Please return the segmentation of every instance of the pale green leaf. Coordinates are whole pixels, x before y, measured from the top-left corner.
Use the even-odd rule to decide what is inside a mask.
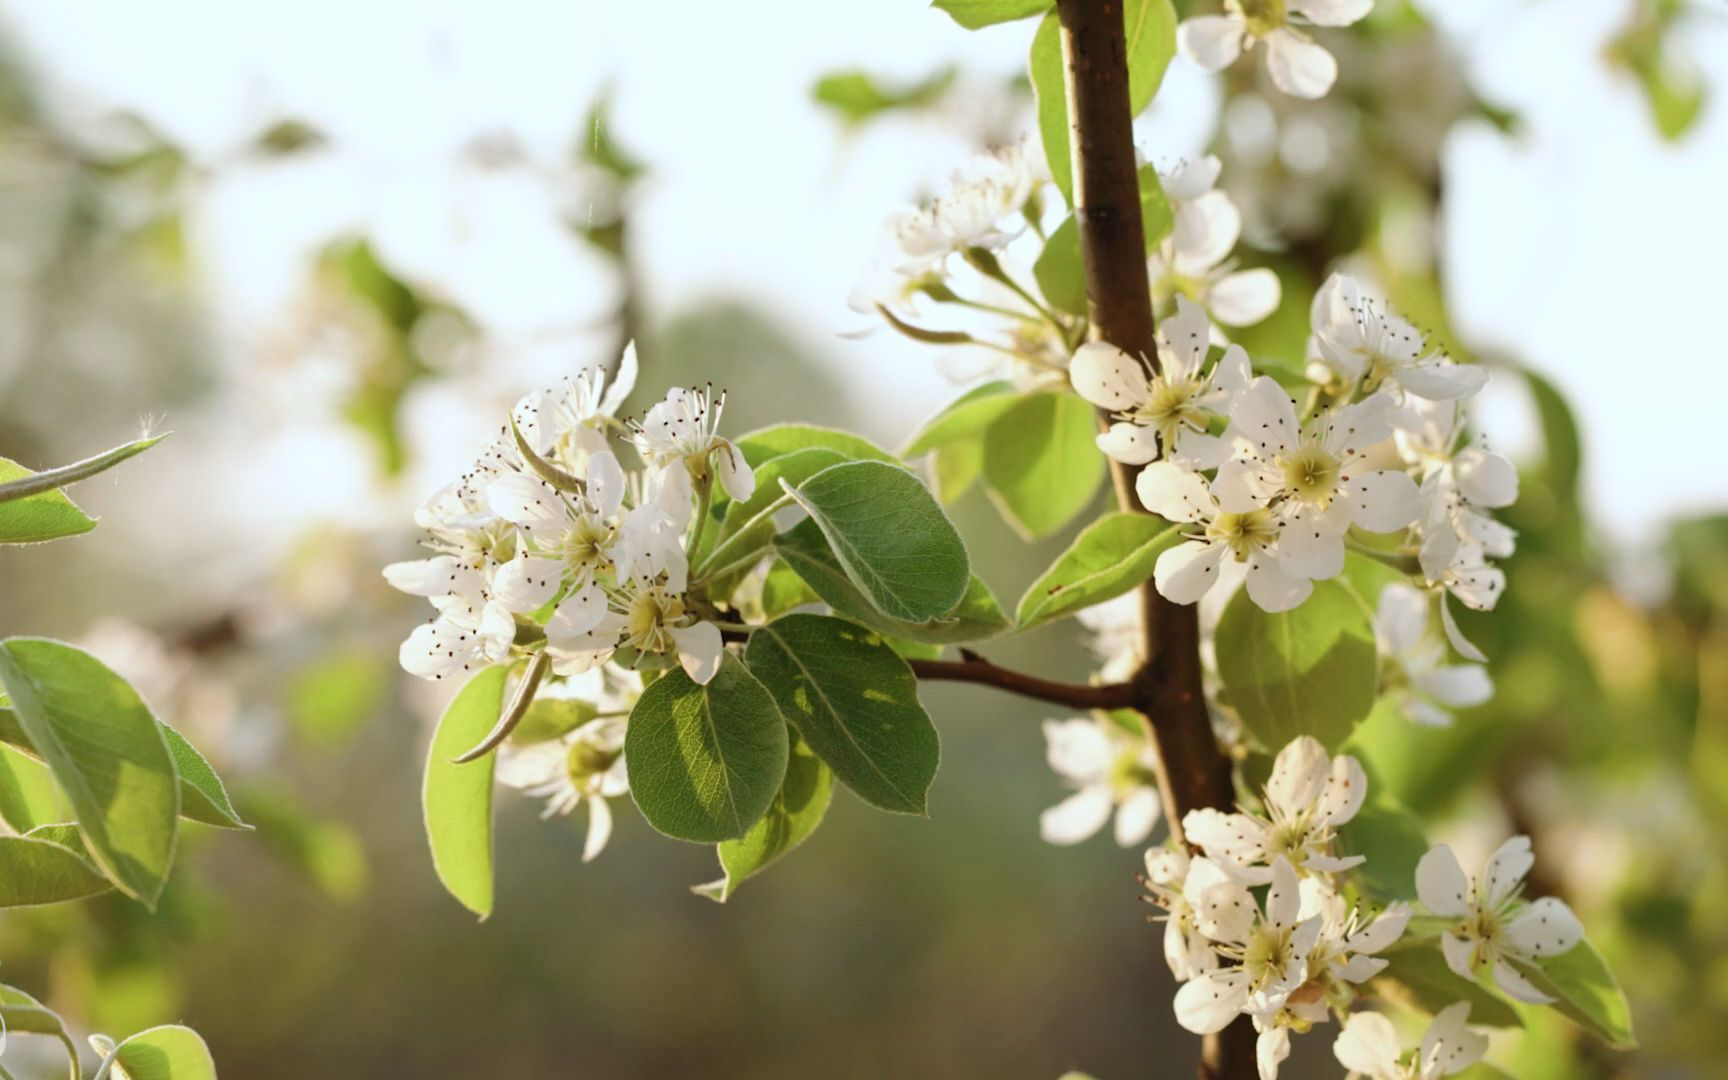
[[[935,494],[942,503],[951,505],[973,487],[982,474],[984,458],[984,446],[982,437],[951,442],[932,452],[929,468]]]
[[[1251,734],[1270,752],[1276,752],[1299,735],[1311,735],[1335,751],[1372,709],[1378,687],[1378,655],[1373,626],[1367,610],[1346,586],[1335,580],[1316,582],[1312,596],[1293,611],[1269,614],[1257,606],[1243,589],[1229,602],[1216,631],[1216,647],[1220,678],[1229,702]]]
[[[510,744],[523,745],[550,741],[561,737],[595,718],[598,713],[597,706],[575,698],[551,697],[542,694],[532,701],[507,740]]]
[[[43,905],[82,899],[109,891],[114,885],[86,856],[75,826],[61,827],[50,825],[23,836],[0,836],[0,908]]]
[[[1469,1001],[1471,1024],[1500,1027],[1521,1027],[1522,1023],[1516,1011],[1503,999],[1473,981],[1460,977],[1448,967],[1436,938],[1416,939],[1408,936],[1381,953],[1389,964],[1375,981],[1374,987],[1393,999],[1433,1015],[1457,1001]]]
[[[989,586],[973,574],[959,604],[941,618],[916,622],[894,619],[881,613],[849,578],[829,548],[823,534],[813,521],[807,520],[775,539],[775,549],[784,562],[806,582],[819,598],[838,613],[880,631],[893,638],[932,644],[953,644],[973,642],[993,637],[1007,629],[1009,624]]]
[[[429,749],[423,787],[424,818],[435,871],[452,896],[483,919],[490,915],[494,901],[492,798],[495,755],[488,754],[475,761],[457,765],[452,759],[478,744],[496,725],[502,709],[508,666],[497,665],[474,674],[451,702],[439,722]]]
[[[787,768],[788,742],[786,725],[772,697],[738,658],[727,652],[714,678],[705,686],[696,685],[680,667],[671,670],[647,687],[630,715],[625,750],[632,797],[650,825],[672,838],[708,843],[740,838],[766,813],[779,790]]]
[[[1430,847],[1420,822],[1414,815],[1391,799],[1381,796],[1372,799],[1347,823],[1339,828],[1335,843],[1337,855],[1362,855],[1367,861],[1352,872],[1352,879],[1366,894],[1381,902],[1413,899],[1416,866]]]
[[[1077,222],[1070,214],[1047,239],[1033,266],[1033,273],[1042,294],[1051,306],[1070,314],[1085,316],[1087,296]],[[1142,219],[1146,248],[1149,253],[1169,234],[1173,226],[1173,211],[1154,166],[1141,166],[1138,173]]]
[[[960,536],[924,485],[902,467],[871,460],[834,465],[803,482],[791,494],[817,524],[846,575],[879,611],[895,619],[917,622],[943,617],[964,597],[969,579],[968,555]]]
[[[1520,971],[1540,990],[1557,999],[1551,1007],[1617,1049],[1630,1049],[1636,1045],[1628,1000],[1604,959],[1589,941],[1583,940],[1565,953],[1541,959],[1540,965],[1516,964]]]
[[[1092,502],[1107,473],[1106,459],[1096,446],[1097,422],[1093,408],[1080,397],[1066,393],[1037,393],[1022,397],[990,427],[985,437],[984,477],[990,494],[1005,518],[1027,539],[1051,535],[1084,511]]]
[[[164,1025],[140,1032],[125,1039],[114,1047],[97,1076],[97,1080],[111,1077],[115,1080],[217,1080],[214,1061],[203,1038],[190,1028],[179,1025]]]
[[[897,460],[891,454],[863,438],[843,431],[805,424],[778,424],[747,433],[736,440],[736,445],[753,468],[772,458],[798,450],[813,448],[824,448],[838,452],[851,460],[873,460],[890,462]]]
[[[96,526],[96,520],[83,513],[63,491],[51,490],[0,504],[0,543],[15,544],[44,542],[88,532]],[[9,459],[0,457],[0,483],[13,482],[38,475]]]
[[[0,744],[0,819],[20,834],[42,824],[62,820],[68,813],[62,811],[63,801],[46,765],[37,758],[9,745]]]
[[[961,26],[967,29],[978,29],[997,24],[1031,17],[1050,8],[1055,0],[932,0],[932,7],[945,12]]]
[[[133,688],[94,657],[75,647],[46,639],[12,638],[0,644],[0,681],[6,685],[19,726],[48,766],[68,799],[96,863],[122,891],[153,908],[166,881],[176,845],[182,795],[174,760],[162,729]]]
[[[954,442],[980,436],[989,426],[1018,400],[1013,384],[1005,380],[997,380],[977,386],[949,404],[923,425],[903,449],[902,456],[910,460]]]
[[[743,837],[718,843],[717,853],[724,877],[692,888],[695,893],[724,904],[743,881],[763,870],[803,842],[823,820],[833,795],[833,773],[794,731],[789,731],[789,755],[786,774],[769,810]]]
[[[878,633],[843,619],[813,614],[791,614],[753,632],[745,655],[750,668],[773,695],[782,713],[841,780],[872,805],[894,812],[925,814],[927,791],[936,774],[940,753],[937,734],[917,697],[917,681],[908,665]]]
[[[1181,539],[1178,529],[1157,517],[1141,513],[1112,512],[1087,526],[1055,561],[1027,590],[1018,605],[1017,620],[1020,629],[1027,629],[1105,601],[1132,590],[1151,576],[1158,557]]]
[[[878,77],[857,69],[833,72],[820,78],[811,91],[813,99],[834,112],[847,127],[855,127],[888,112],[928,108],[940,100],[953,83],[957,71],[952,66],[942,68],[926,78],[908,85],[892,85]]]
[[[13,986],[0,983],[0,1048],[3,1048],[5,1033],[24,1035],[46,1035],[58,1039],[65,1049],[68,1059],[69,1075],[75,1080],[81,1075],[81,1071],[76,1046],[62,1019],[33,996]]]

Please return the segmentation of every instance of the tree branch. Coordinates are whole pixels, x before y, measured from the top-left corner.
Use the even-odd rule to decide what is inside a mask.
[[[1058,0],[1078,226],[1093,336],[1148,360],[1157,354],[1134,145],[1122,0]],[[1230,767],[1213,734],[1202,685],[1196,608],[1168,603],[1148,580],[1140,589],[1144,665],[1132,682],[1137,691],[1132,706],[1141,713],[1158,753],[1166,819],[1179,839],[1183,814],[1205,807],[1227,808],[1233,800]],[[1216,1080],[1255,1076],[1253,1030],[1241,1017],[1224,1032],[1206,1039],[1199,1075]],[[1145,512],[1133,491],[1134,470],[1113,461],[1112,474],[1119,506],[1129,512]]]
[[[962,649],[960,661],[910,660],[911,669],[920,680],[965,682],[990,686],[1009,692],[1078,710],[1112,710],[1132,707],[1140,689],[1130,682],[1098,685],[1070,683],[1048,680],[998,666],[971,650]]]

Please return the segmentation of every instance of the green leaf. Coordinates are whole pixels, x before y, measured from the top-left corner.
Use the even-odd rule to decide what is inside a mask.
[[[72,464],[38,473],[33,472],[7,459],[0,458],[0,541],[13,531],[14,516],[4,504],[37,498],[101,473],[154,446],[167,436],[156,436],[138,439]],[[28,520],[39,516],[35,511],[16,515],[16,527],[28,533]],[[82,533],[95,523],[72,507],[76,517],[86,524],[73,530]],[[69,499],[57,504],[43,504],[36,509],[49,505],[71,506]]]
[[[705,686],[696,685],[680,667],[671,670],[648,687],[630,715],[625,750],[632,797],[651,826],[672,838],[708,843],[741,838],[769,810],[786,774],[789,750],[786,724],[770,695],[739,659],[728,652],[713,679]]]
[[[375,651],[338,647],[297,673],[284,696],[284,709],[297,734],[318,748],[333,748],[344,745],[355,736],[381,705],[392,684],[391,668]]]
[[[597,706],[578,699],[540,695],[531,702],[520,721],[506,740],[511,744],[524,745],[545,742],[560,738],[596,717],[598,713]]]
[[[62,801],[47,766],[37,758],[9,745],[0,744],[0,819],[17,832],[23,833],[36,826],[63,819],[67,814],[61,810]],[[0,716],[11,717],[10,712],[0,712]]]
[[[934,451],[931,458],[930,471],[935,493],[942,504],[951,505],[969,490],[982,474],[984,458],[984,445],[981,437],[951,442]]]
[[[901,466],[863,460],[836,465],[812,476],[791,493],[817,524],[846,575],[880,611],[894,619],[918,622],[945,616],[963,599],[969,579],[969,561],[963,541],[940,507],[921,482]]]
[[[1381,953],[1389,965],[1374,982],[1378,989],[1388,980],[1405,990],[1403,995],[1389,989],[1388,995],[1432,1015],[1458,1001],[1470,1002],[1470,1023],[1500,1027],[1519,1027],[1523,1025],[1516,1011],[1503,999],[1474,982],[1460,977],[1448,967],[1436,939],[1416,940],[1406,938]]]
[[[835,451],[852,460],[896,461],[895,457],[867,440],[847,432],[812,425],[794,424],[779,424],[750,432],[736,440],[736,445],[753,469],[769,459],[798,450],[818,447]]]
[[[169,726],[157,721],[163,739],[174,762],[180,790],[180,817],[223,828],[251,829],[234,810],[228,799],[223,783],[200,752]],[[0,744],[5,744],[8,752],[14,751],[33,763],[43,759],[14,712],[0,708]],[[4,768],[0,767],[0,778],[5,776]]]
[[[796,486],[828,467],[852,460],[848,455],[827,447],[808,447],[771,458],[755,469],[755,491],[749,500],[728,503],[720,526],[698,565],[705,567],[719,551],[722,564],[729,564],[758,548],[766,548],[778,530],[771,516],[757,520],[768,509],[786,498],[780,480]],[[734,537],[739,537],[722,551],[720,546]]]
[[[917,681],[907,663],[877,633],[841,618],[793,613],[753,632],[746,650],[747,664],[773,695],[782,712],[835,774],[870,804],[892,812],[925,814],[927,791],[935,776],[940,754],[938,735],[917,697]]]
[[[761,603],[765,617],[771,619],[801,606],[820,602],[821,598],[815,592],[795,570],[782,559],[777,559],[771,565],[763,581],[761,593]]]
[[[0,983],[0,1032],[54,1036],[61,1042],[67,1053],[71,1076],[76,1080],[81,1074],[76,1046],[60,1017],[31,995],[13,986]]]
[[[428,755],[423,787],[423,813],[435,871],[450,894],[483,920],[491,914],[494,900],[492,798],[495,754],[459,766],[451,760],[474,746],[492,730],[501,715],[508,665],[497,665],[474,674],[454,698],[438,723]]]
[[[1151,576],[1158,557],[1181,539],[1178,529],[1153,515],[1113,511],[1086,527],[1068,548],[1028,589],[1018,605],[1017,622],[1020,629],[1027,629],[1105,601],[1132,590]]]
[[[0,543],[17,544],[43,542],[88,532],[96,526],[96,520],[83,513],[63,491],[49,490],[42,493],[0,504]],[[13,482],[38,475],[6,458],[0,456],[0,483]]]
[[[1012,384],[1005,380],[996,380],[976,387],[949,404],[923,425],[902,451],[902,457],[909,460],[953,443],[979,436],[1019,399]]]
[[[62,643],[38,638],[12,638],[0,643],[0,679],[10,695],[15,716],[31,745],[41,754],[70,803],[97,864],[121,890],[153,909],[164,885],[176,847],[181,791],[173,759],[162,729],[132,687],[87,652]]]
[[[1077,221],[1073,215],[1069,215],[1048,238],[1033,267],[1034,276],[1045,299],[1054,307],[1069,314],[1085,315],[1087,298]],[[1170,232],[1173,226],[1173,210],[1164,192],[1155,167],[1149,165],[1141,167],[1138,173],[1142,218],[1146,249],[1150,253]]]
[[[75,827],[70,827],[70,837],[61,826],[43,826],[48,832],[37,831],[21,836],[0,836],[0,908],[42,905],[82,899],[109,891],[114,885],[84,854]],[[71,846],[57,841],[70,840]]]
[[[970,578],[965,595],[955,608],[940,618],[918,622],[896,620],[881,613],[847,576],[814,521],[807,520],[775,539],[775,551],[834,611],[895,638],[934,644],[956,644],[982,640],[1000,634],[1009,625],[988,585],[974,575]]]
[[[1377,643],[1368,611],[1346,587],[1335,580],[1316,582],[1312,596],[1295,610],[1271,614],[1257,607],[1243,589],[1229,602],[1216,631],[1216,648],[1220,679],[1232,705],[1251,734],[1269,751],[1276,752],[1297,736],[1310,734],[1335,751],[1373,707],[1378,685]]]
[[[1557,999],[1551,1007],[1617,1049],[1630,1049],[1636,1046],[1629,1004],[1625,995],[1601,954],[1586,939],[1564,954],[1545,958],[1537,966],[1513,962],[1538,989]]]
[[[1050,8],[1055,0],[932,0],[932,7],[945,12],[961,26],[967,29],[978,29],[992,25],[1032,17]]]
[[[607,87],[596,99],[586,119],[577,148],[577,157],[609,174],[620,184],[629,185],[646,171],[645,166],[620,147],[612,138],[610,118],[611,104],[611,90]]]
[[[890,111],[925,108],[937,102],[953,83],[957,70],[949,65],[917,83],[893,88],[865,71],[855,69],[830,73],[820,78],[812,90],[813,100],[835,112],[846,126],[855,127]]]
[[[165,1025],[139,1032],[116,1045],[96,1077],[101,1080],[110,1075],[118,1080],[216,1080],[215,1064],[203,1038],[190,1028],[179,1025]]]
[[[724,904],[743,881],[757,874],[802,843],[820,825],[833,796],[833,773],[794,731],[789,731],[789,755],[786,775],[767,813],[740,839],[720,842],[716,849],[724,876],[720,880],[692,887],[695,893]]]
[[[1429,847],[1419,820],[1406,809],[1388,798],[1380,797],[1363,806],[1352,820],[1339,828],[1336,839],[1337,855],[1364,855],[1367,862],[1352,871],[1352,880],[1371,897],[1382,902],[1412,899],[1416,866]]]
[[[1053,178],[1070,205],[1074,202],[1063,60],[1058,17],[1053,11],[1040,23],[1031,46],[1029,73],[1037,103],[1038,126]],[[1175,50],[1177,19],[1172,0],[1124,0],[1123,11],[1129,78],[1130,109],[1137,115],[1152,102]]]
[[[991,426],[985,437],[984,477],[993,501],[1016,530],[1029,539],[1051,535],[1088,508],[1106,475],[1106,460],[1096,446],[1097,422],[1093,408],[1078,396],[1066,393],[1036,393],[1021,398]]]

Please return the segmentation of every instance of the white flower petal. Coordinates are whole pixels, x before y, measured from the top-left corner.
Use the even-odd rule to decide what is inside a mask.
[[[1289,1029],[1282,1026],[1275,1026],[1260,1033],[1257,1039],[1256,1050],[1256,1060],[1260,1080],[1276,1080],[1281,1063],[1288,1058],[1291,1050]]]
[[[1459,489],[1468,501],[1477,506],[1492,509],[1511,505],[1518,497],[1518,475],[1516,467],[1504,456],[1478,448],[1465,448],[1455,455],[1453,463]]]
[[[1116,812],[1114,833],[1117,844],[1125,848],[1135,847],[1143,843],[1150,834],[1162,811],[1158,790],[1148,787],[1143,787],[1134,790],[1123,800]]]
[[[1333,27],[1348,26],[1362,19],[1371,11],[1374,0],[1290,0],[1289,10],[1306,18],[1315,25]]]
[[[1248,999],[1247,975],[1238,968],[1205,973],[1183,985],[1176,994],[1174,1008],[1178,1023],[1185,1029],[1196,1034],[1210,1034],[1223,1030],[1242,1010]]]
[[[1273,82],[1280,90],[1297,97],[1313,99],[1325,96],[1337,78],[1337,62],[1325,48],[1304,39],[1287,29],[1279,29],[1266,36],[1268,72]]]
[[[586,465],[587,498],[603,519],[616,514],[621,506],[625,491],[625,478],[622,468],[614,454],[609,450],[589,455]]]
[[[1219,566],[1227,549],[1222,545],[1190,540],[1166,551],[1159,556],[1154,569],[1154,584],[1161,596],[1174,603],[1183,605],[1196,603],[1208,592],[1219,576]]]
[[[708,622],[700,622],[690,626],[669,629],[676,647],[680,663],[692,680],[700,685],[706,685],[716,674],[724,652],[723,637],[718,627]]]
[[[755,483],[753,471],[741,451],[729,441],[719,440],[715,452],[718,476],[723,489],[729,497],[738,502],[748,501],[754,493]]]
[[[1394,370],[1393,377],[1409,394],[1432,400],[1453,400],[1473,396],[1486,385],[1489,375],[1487,369],[1476,365],[1462,365],[1443,360],[1435,360],[1415,364]]]
[[[606,799],[597,795],[588,797],[585,801],[589,814],[589,820],[582,858],[582,862],[590,862],[601,854],[608,842],[611,834],[613,821],[611,812]]]
[[[1086,788],[1069,796],[1056,805],[1042,812],[1040,816],[1040,835],[1048,843],[1065,846],[1079,843],[1096,834],[1110,817],[1114,804],[1108,787],[1100,785]]]
[[[1519,954],[1537,960],[1566,953],[1576,946],[1583,936],[1582,926],[1569,907],[1558,898],[1544,897],[1535,901],[1518,913],[1506,926],[1507,943]]]
[[[1327,580],[1342,573],[1345,560],[1344,536],[1349,526],[1352,508],[1340,501],[1329,511],[1322,511],[1310,504],[1300,504],[1290,516],[1280,534],[1277,544],[1278,558],[1284,570],[1293,575],[1314,580]]]
[[[1286,573],[1276,559],[1267,553],[1259,553],[1249,559],[1246,580],[1246,588],[1251,600],[1264,611],[1275,613],[1291,610],[1299,606],[1311,596],[1314,587],[1310,580]]]
[[[1374,1012],[1355,1012],[1345,1020],[1343,1029],[1333,1044],[1334,1056],[1347,1069],[1376,1079],[1395,1076],[1402,1048],[1393,1024],[1384,1015]]]
[[[1462,916],[1466,910],[1470,883],[1450,848],[1445,845],[1437,845],[1429,850],[1420,860],[1416,872],[1416,886],[1419,899],[1430,912],[1444,916]]]
[[[1143,465],[1157,460],[1160,453],[1157,436],[1153,429],[1128,422],[1118,422],[1096,437],[1096,445],[1108,458],[1129,465]]]
[[[1366,774],[1356,758],[1349,755],[1340,755],[1332,760],[1326,785],[1315,805],[1315,822],[1336,828],[1349,822],[1354,818],[1366,798],[1367,788]]]
[[[1479,893],[1489,906],[1496,907],[1503,903],[1522,882],[1535,863],[1530,838],[1520,835],[1509,838],[1490,857],[1479,880]]]
[[[1275,272],[1265,267],[1229,273],[1214,283],[1206,298],[1208,307],[1218,323],[1233,327],[1252,326],[1269,317],[1277,308],[1281,299],[1281,284]]]
[[[1479,663],[1485,663],[1487,658],[1484,653],[1464,636],[1458,626],[1444,595],[1440,605],[1443,629],[1453,649],[1466,659]]]
[[[1242,21],[1227,16],[1215,15],[1194,17],[1185,20],[1178,26],[1178,46],[1182,54],[1199,66],[1209,71],[1219,71],[1233,63],[1240,55],[1245,28]]]
[[[1480,705],[1491,699],[1493,692],[1492,682],[1485,667],[1478,664],[1443,666],[1413,677],[1414,689],[1442,704],[1454,708],[1466,708]]]
[[[1554,1002],[1554,998],[1540,990],[1503,958],[1493,964],[1493,979],[1500,989],[1516,1000],[1531,1004],[1549,1004]]]
[[[480,574],[451,555],[442,555],[430,559],[399,562],[387,565],[382,572],[386,580],[393,588],[411,595],[425,597],[434,597],[451,595],[477,596],[484,584]]]
[[[1427,635],[1430,609],[1427,593],[1408,585],[1396,582],[1384,586],[1380,595],[1375,616],[1375,631],[1384,649],[1393,656],[1403,656],[1416,648]]]
[[[1486,1035],[1470,1031],[1466,1025],[1470,1006],[1468,1002],[1457,1002],[1436,1013],[1419,1046],[1417,1062],[1424,1080],[1457,1074],[1477,1062],[1487,1050],[1489,1040]]]
[[[1474,947],[1471,940],[1468,940],[1455,931],[1448,931],[1441,936],[1441,946],[1443,955],[1449,968],[1460,977],[1472,982],[1476,982],[1476,975],[1473,968],[1474,956]]]
[[[1127,410],[1145,401],[1148,391],[1148,376],[1144,363],[1108,342],[1097,341],[1082,345],[1074,354],[1069,366],[1069,378],[1076,392],[1089,402],[1101,408],[1117,411]]]
[[[1340,481],[1347,486],[1346,496],[1353,511],[1352,520],[1355,525],[1371,532],[1390,532],[1405,528],[1415,521],[1420,510],[1420,503],[1417,485],[1407,473],[1387,470],[1350,475],[1348,481]]]
[[[1301,903],[1301,893],[1295,869],[1287,859],[1281,855],[1273,861],[1271,882],[1265,900],[1266,919],[1275,927],[1284,928],[1296,925],[1300,917]]]
[[[1172,522],[1192,523],[1215,517],[1219,512],[1217,500],[1213,496],[1205,479],[1196,473],[1169,462],[1158,462],[1149,465],[1140,472],[1135,487],[1142,505],[1148,510]]]

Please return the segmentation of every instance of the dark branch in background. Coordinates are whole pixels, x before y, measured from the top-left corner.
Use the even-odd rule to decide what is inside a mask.
[[[1092,685],[1047,680],[998,666],[971,650],[960,649],[960,661],[914,660],[909,662],[914,673],[922,680],[966,682],[995,687],[1005,691],[1078,710],[1113,710],[1133,707],[1140,689],[1132,683]]]
[[[1078,225],[1093,336],[1149,360],[1157,354],[1140,205],[1122,0],[1058,0]],[[1181,818],[1187,811],[1208,807],[1228,808],[1233,801],[1230,767],[1213,733],[1203,691],[1196,607],[1169,604],[1149,580],[1140,587],[1144,664],[1133,680],[1132,707],[1141,714],[1158,751],[1165,814],[1174,835],[1181,837]],[[1255,1076],[1254,1033],[1246,1018],[1238,1018],[1221,1035],[1207,1037],[1199,1075],[1210,1080]],[[1133,490],[1134,470],[1112,461],[1112,475],[1119,505],[1124,511],[1144,512]]]

